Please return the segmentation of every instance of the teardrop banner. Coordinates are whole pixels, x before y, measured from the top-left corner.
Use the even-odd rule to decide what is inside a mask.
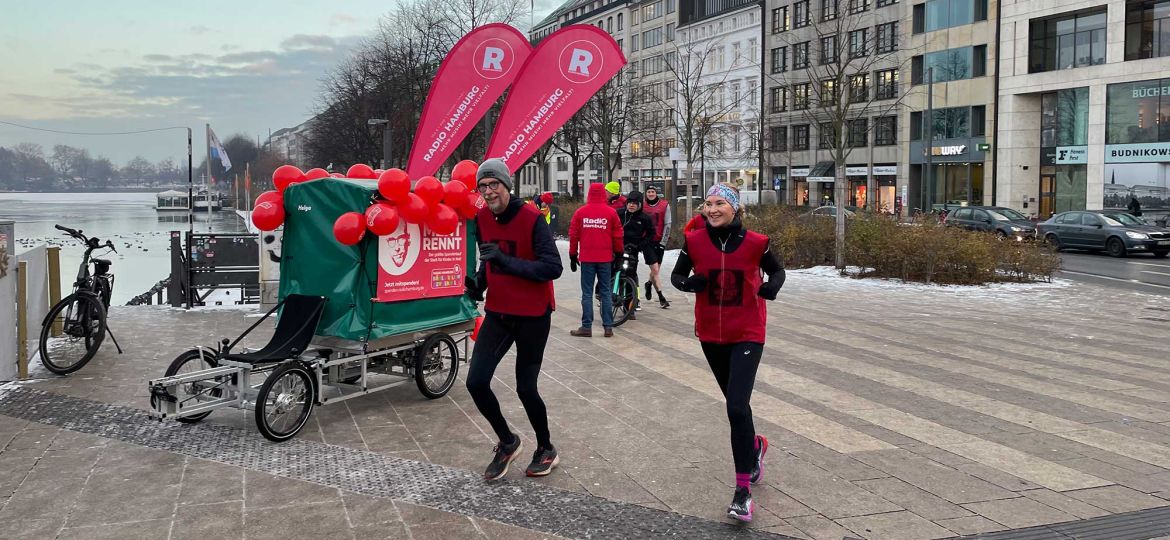
[[[484,158],[501,158],[513,173],[627,63],[619,46],[609,34],[591,25],[571,25],[553,33],[540,42],[520,71],[502,108]]]
[[[415,135],[406,170],[410,178],[415,179],[435,174],[441,165],[515,79],[533,50],[528,41],[516,28],[500,23],[491,23],[475,29],[459,40],[442,62],[431,85]]]

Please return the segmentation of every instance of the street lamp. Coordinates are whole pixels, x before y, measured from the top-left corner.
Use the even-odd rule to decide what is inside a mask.
[[[390,140],[389,119],[371,118],[367,120],[367,126],[382,126],[382,133],[383,151],[382,160],[379,168],[383,169],[387,168],[390,160]]]

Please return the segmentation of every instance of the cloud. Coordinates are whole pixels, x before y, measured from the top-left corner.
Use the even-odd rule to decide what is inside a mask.
[[[204,35],[212,31],[212,29],[206,26],[202,25],[195,25],[190,27],[188,31],[192,34],[199,36]]]
[[[166,62],[170,61],[174,58],[170,55],[158,54],[147,54],[143,56],[143,60],[150,62]]]
[[[334,14],[329,18],[327,25],[331,27],[344,24],[356,24],[362,21],[358,18],[347,14],[340,13]]]
[[[333,48],[336,44],[334,38],[322,35],[312,35],[298,34],[284,40],[280,46],[285,49],[314,48]]]

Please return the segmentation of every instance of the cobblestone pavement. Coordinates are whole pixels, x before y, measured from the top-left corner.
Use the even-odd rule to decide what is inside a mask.
[[[723,523],[734,480],[721,397],[693,336],[692,302],[675,291],[669,311],[648,305],[612,339],[569,337],[580,318],[578,275],[568,273],[557,282],[558,302],[541,382],[562,464],[552,476],[533,481],[514,469],[503,489],[466,481],[485,466],[495,442],[461,385],[441,400],[425,400],[412,385],[319,408],[297,441],[274,446],[256,434],[249,411],[218,411],[198,426],[146,423],[129,409],[147,409],[146,381],[159,376],[175,355],[190,346],[237,335],[256,315],[242,310],[191,311],[155,307],[115,308],[111,320],[127,354],[118,357],[108,346],[80,373],[30,382],[0,395],[0,523],[5,537],[155,538],[212,535],[225,538],[329,537],[348,538],[527,538],[673,534],[684,537],[776,534],[799,538],[937,538],[1009,530],[1136,512],[1134,520],[1167,515],[1170,487],[1170,298],[1075,284],[958,289],[851,280],[813,271],[794,273],[769,312],[769,336],[753,399],[756,427],[771,440],[766,481],[754,490],[758,506],[755,523],[746,531]],[[316,448],[341,460],[382,458],[406,471],[435,470],[445,479],[435,492],[388,489],[398,477],[384,475],[382,488],[368,488],[343,467],[280,468],[267,459],[293,450]],[[505,360],[494,386],[529,450],[536,447],[511,381],[511,363]],[[536,519],[515,501],[543,501],[551,515],[577,515],[572,523]],[[585,521],[597,509],[612,509],[613,518],[591,529]],[[212,436],[232,441],[218,459]],[[64,413],[91,406],[103,414]],[[451,493],[460,504],[442,502]]]

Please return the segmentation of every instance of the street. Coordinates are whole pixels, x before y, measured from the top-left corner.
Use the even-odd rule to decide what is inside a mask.
[[[1061,253],[1063,264],[1060,276],[1068,279],[1147,293],[1166,295],[1170,294],[1170,259],[1157,259],[1147,254],[1130,255],[1124,258],[1113,258],[1103,253],[1079,251],[1067,251]]]

